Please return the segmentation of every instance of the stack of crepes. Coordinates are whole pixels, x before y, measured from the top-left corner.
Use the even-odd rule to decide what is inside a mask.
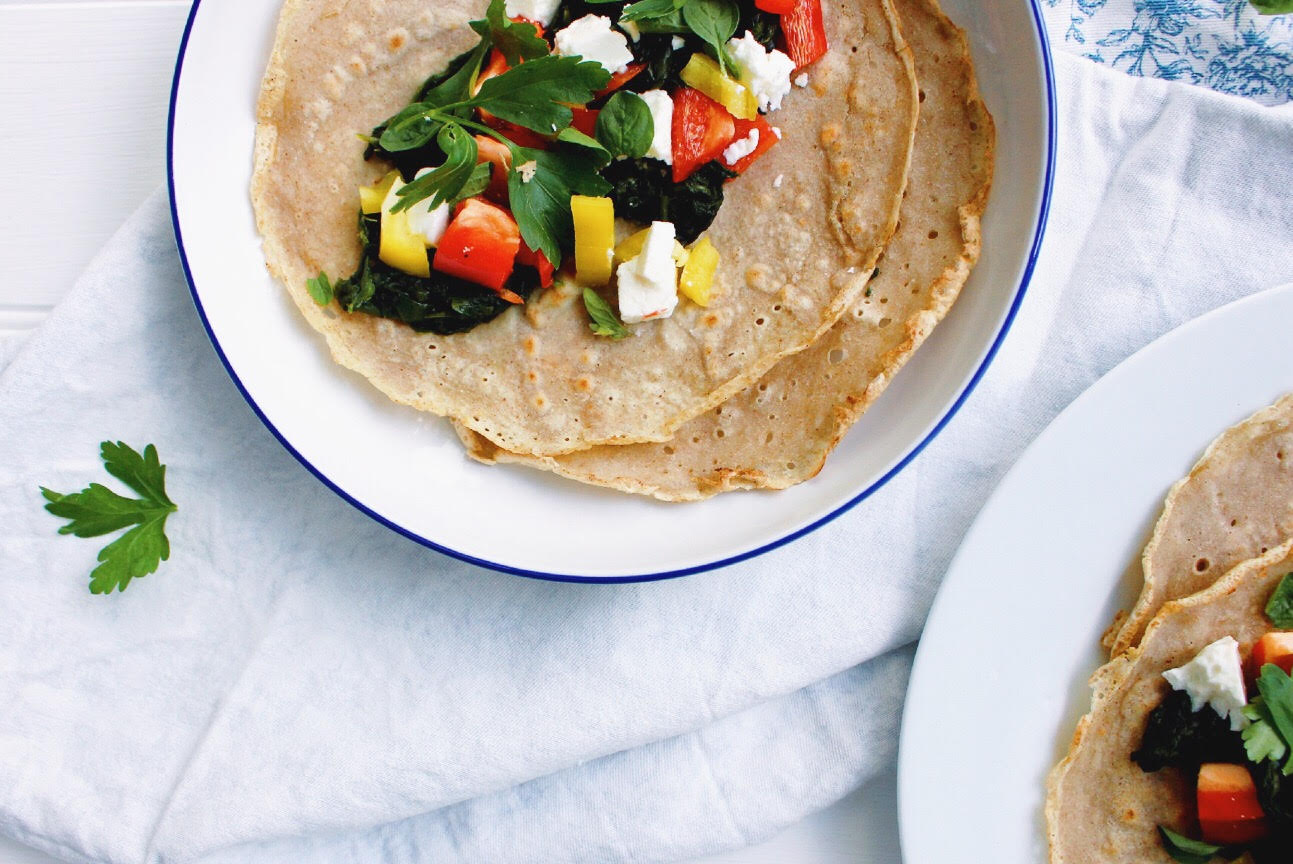
[[[1188,476],[1172,488],[1140,562],[1144,588],[1131,612],[1119,615],[1103,639],[1112,659],[1092,677],[1093,701],[1090,712],[1080,721],[1068,755],[1050,774],[1047,814],[1052,864],[1174,861],[1156,831],[1159,825],[1181,829],[1194,821],[1195,797],[1191,778],[1173,769],[1145,772],[1130,756],[1141,744],[1149,716],[1170,690],[1161,673],[1182,666],[1219,638],[1236,638],[1245,657],[1259,638],[1272,629],[1265,610],[1270,596],[1293,567],[1293,396],[1288,396],[1218,437]]]
[[[354,189],[373,178],[354,137],[402,107],[430,73],[440,69],[476,37],[466,23],[482,15],[484,2],[401,0],[372,4],[286,0],[261,100],[253,197],[269,265],[340,364],[361,373],[393,400],[452,419],[469,453],[481,462],[521,464],[596,485],[683,502],[737,489],[786,488],[814,477],[847,430],[877,398],[951,308],[980,253],[979,223],[993,178],[994,127],[980,99],[965,38],[931,0],[849,0],[822,4],[830,51],[812,67],[809,86],[795,89],[778,115],[783,140],[727,188],[727,200],[708,234],[723,256],[711,306],[684,305],[668,319],[635,326],[634,337],[616,341],[595,337],[576,308],[581,292],[567,279],[471,332],[447,336],[422,335],[397,322],[317,306],[305,285],[318,272],[350,273],[361,252],[354,233]]]

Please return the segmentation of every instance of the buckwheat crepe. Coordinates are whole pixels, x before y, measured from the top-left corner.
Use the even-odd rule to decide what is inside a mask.
[[[477,41],[466,22],[484,16],[485,0],[352,0],[285,0],[260,99],[252,198],[269,268],[284,284],[310,325],[323,334],[336,361],[364,376],[396,402],[455,418],[496,445],[521,453],[553,456],[602,444],[668,440],[680,425],[727,400],[786,356],[807,347],[850,309],[894,230],[907,175],[918,105],[912,60],[889,0],[847,0],[823,4],[832,51],[812,69],[812,87],[795,88],[774,120],[785,136],[750,175],[728,185],[728,199],[709,235],[724,257],[715,303],[707,310],[685,302],[671,319],[634,326],[635,337],[616,341],[593,336],[575,286],[543,292],[528,304],[462,335],[419,335],[403,324],[314,305],[305,282],[318,272],[348,276],[359,261],[356,188],[381,176],[384,166],[364,163],[356,137],[404,106],[423,81]]]
[[[1245,654],[1271,626],[1263,611],[1270,595],[1293,566],[1293,545],[1290,541],[1234,568],[1209,588],[1188,598],[1168,601],[1148,625],[1141,642],[1097,671],[1092,679],[1093,701],[1091,712],[1079,722],[1069,754],[1050,774],[1046,812],[1052,864],[1141,864],[1173,861],[1161,844],[1156,828],[1160,824],[1187,831],[1193,807],[1191,783],[1177,770],[1169,768],[1147,774],[1129,757],[1138,747],[1149,715],[1170,689],[1160,673],[1190,661],[1205,646],[1226,635],[1236,638]]]
[[[1239,562],[1255,557],[1293,536],[1293,396],[1286,397],[1224,433],[1213,443],[1188,475],[1173,487],[1142,558],[1144,586],[1138,602],[1125,621],[1118,622],[1105,642],[1115,656],[1137,644],[1146,625],[1166,602],[1202,591]]]
[[[993,176],[994,125],[979,96],[966,39],[931,0],[897,0],[904,33],[913,50],[920,87],[921,111],[900,225],[867,288],[844,317],[810,349],[781,361],[766,377],[722,405],[682,427],[670,442],[599,448],[560,457],[537,458],[515,454],[460,426],[459,431],[470,453],[480,461],[521,463],[585,482],[676,501],[700,499],[731,490],[758,488],[782,489],[815,477],[848,428],[865,412],[950,309],[980,254],[980,222]],[[786,169],[784,161],[759,162],[745,175],[759,212],[784,211],[795,196],[775,188],[774,178]],[[744,264],[725,257],[721,267],[728,273]],[[823,75],[813,86],[827,90],[835,84]],[[858,273],[866,279],[872,272],[863,266]]]

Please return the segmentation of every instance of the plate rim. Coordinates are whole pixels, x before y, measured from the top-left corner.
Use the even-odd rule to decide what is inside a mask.
[[[202,0],[193,0],[178,49],[168,103],[166,146],[166,168],[168,200],[180,264],[201,324],[225,371],[248,406],[284,449],[327,488],[367,517],[415,543],[468,564],[511,575],[551,582],[609,585],[652,582],[688,576],[727,567],[770,553],[827,525],[876,493],[917,458],[956,416],[982,380],[1012,328],[1033,279],[1049,220],[1056,171],[1058,109],[1052,52],[1040,0],[1026,0],[1033,17],[1042,66],[1046,124],[1045,167],[1037,222],[1026,262],[1011,304],[980,364],[928,433],[885,473],[825,515],[796,530],[748,550],[710,562],[677,569],[637,575],[599,576],[574,575],[519,567],[474,556],[422,536],[380,514],[350,494],[317,468],[286,438],[255,401],[230,362],[211,325],[202,302],[189,263],[177,205],[174,164],[175,127],[179,90],[190,37]]]

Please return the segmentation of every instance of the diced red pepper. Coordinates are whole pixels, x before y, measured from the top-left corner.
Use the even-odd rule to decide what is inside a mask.
[[[1268,827],[1266,816],[1259,803],[1256,787],[1248,770],[1244,766],[1221,763],[1207,763],[1200,767],[1197,786],[1198,817],[1204,840],[1210,843],[1225,845],[1248,843],[1265,835]]]
[[[786,45],[786,52],[795,63],[797,69],[803,69],[820,59],[828,51],[828,42],[825,30],[820,0],[795,0],[794,8],[780,17]]]
[[[778,14],[785,14],[789,12],[794,8],[796,0],[755,0],[755,6],[759,9],[766,12]]]
[[[757,130],[759,134],[759,140],[755,150],[734,164],[726,166],[739,174],[744,172],[765,153],[779,142],[780,138],[774,127],[761,115],[752,121],[736,119],[733,141],[739,141],[749,136],[752,130]]]
[[[478,163],[489,163],[491,167],[491,182],[485,194],[497,203],[505,204],[509,201],[508,184],[508,177],[511,167],[511,152],[508,147],[495,139],[485,135],[476,135],[475,139],[478,147]]]
[[[600,112],[598,109],[593,109],[585,107],[572,107],[573,116],[572,127],[581,132],[591,137],[595,137],[597,119]]]
[[[516,260],[517,264],[535,268],[539,275],[541,287],[546,288],[551,287],[554,282],[555,267],[541,251],[532,250],[522,241]]]
[[[489,60],[483,67],[477,77],[475,92],[478,93],[481,85],[488,80],[507,72],[510,68],[503,54],[497,48],[491,51]]]
[[[501,119],[486,111],[479,110],[481,122],[500,133],[519,146],[537,149],[546,149],[550,143],[549,139],[523,127]],[[482,69],[477,79],[476,93],[485,81],[502,74],[511,68],[500,51],[495,48],[491,53],[489,61]]]
[[[613,74],[607,86],[596,93],[596,98],[600,99],[618,90],[647,68],[645,63],[635,63],[630,65],[622,72]]]
[[[480,198],[472,198],[461,203],[439,243],[432,264],[436,270],[492,289],[512,303],[521,299],[503,287],[513,271],[521,243],[518,225],[508,211]]]
[[[735,121],[731,114],[721,105],[694,88],[684,87],[675,93],[672,131],[673,179],[675,183],[682,183],[701,166],[719,157],[735,138]]]
[[[1252,654],[1251,664],[1254,677],[1259,674],[1263,666],[1267,664],[1275,664],[1288,674],[1293,674],[1293,632],[1272,632],[1262,636],[1255,645]]]

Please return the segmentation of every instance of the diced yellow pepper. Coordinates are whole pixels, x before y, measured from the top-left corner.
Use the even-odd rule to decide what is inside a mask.
[[[408,274],[425,278],[430,276],[430,264],[424,237],[412,231],[407,210],[394,213],[390,210],[399,200],[396,193],[405,185],[397,176],[393,181],[381,205],[381,232],[379,250],[379,258],[388,265]]]
[[[614,250],[614,259],[616,264],[628,261],[639,256],[642,252],[650,229],[644,229],[623,240]],[[673,256],[677,266],[682,267],[687,263],[689,251],[675,239]]]
[[[393,170],[372,186],[359,187],[361,207],[363,213],[369,215],[378,213],[382,209],[382,204],[394,183],[400,176],[398,171]]]
[[[679,286],[680,292],[701,307],[708,307],[713,297],[714,280],[720,261],[720,255],[706,235],[690,248],[690,255],[683,270]]]
[[[680,75],[684,82],[720,104],[739,120],[755,120],[758,115],[758,101],[752,89],[723,73],[718,63],[707,55],[698,52],[693,55]]]
[[[571,209],[575,232],[575,259],[577,280],[585,286],[600,286],[608,284],[613,273],[614,239],[614,205],[610,198],[575,195],[571,200]]]

